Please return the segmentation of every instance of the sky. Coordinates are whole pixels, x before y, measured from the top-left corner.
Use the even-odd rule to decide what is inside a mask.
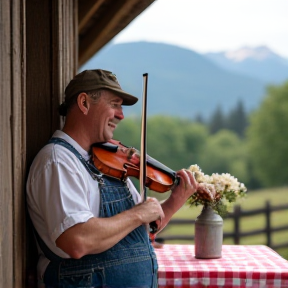
[[[156,0],[121,32],[113,39],[113,43],[117,43],[141,41],[158,42],[171,44],[190,49],[200,53],[226,51],[235,50],[244,47],[249,47],[266,46],[279,55],[288,59],[288,0]]]

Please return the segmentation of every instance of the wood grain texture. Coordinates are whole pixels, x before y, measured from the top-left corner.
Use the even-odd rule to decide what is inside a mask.
[[[64,120],[60,118],[58,111],[59,104],[64,100],[64,90],[66,86],[76,73],[77,67],[77,49],[78,45],[77,36],[77,0],[26,0],[26,7],[26,107],[26,140],[27,168],[28,170],[34,158],[40,149],[45,145],[56,129],[61,128]],[[29,275],[29,287],[35,287],[35,270],[37,259],[37,254],[35,242],[30,224],[26,226],[27,236],[27,250],[26,264]]]
[[[24,21],[24,1],[16,0],[11,1],[5,0],[0,2],[1,20],[2,25],[0,32],[1,41],[0,43],[1,71],[0,75],[1,87],[1,116],[0,165],[1,175],[0,206],[0,256],[0,287],[23,287],[25,279],[24,273],[25,267],[25,212],[24,197],[25,175],[25,100],[25,62],[23,58],[23,51],[25,42],[23,33]]]
[[[13,85],[11,85],[12,113],[12,119],[11,123],[12,127],[12,164],[13,206],[13,236],[13,269],[14,287],[24,287],[25,283],[25,262],[26,254],[25,245],[26,241],[25,232],[25,183],[26,161],[26,113],[24,108],[26,103],[25,84],[25,62],[24,58],[25,52],[25,36],[23,33],[23,27],[25,27],[25,19],[24,15],[25,7],[25,3],[20,0],[13,0],[12,2],[12,52],[12,81]]]
[[[61,127],[61,120],[56,110],[63,99],[64,89],[70,79],[75,75],[77,67],[77,13],[77,0],[26,0],[0,0],[0,57],[1,61],[0,80],[1,105],[0,118],[1,127],[0,150],[0,228],[0,287],[35,287],[36,281],[34,277],[27,279],[26,271],[36,267],[37,253],[31,227],[26,221],[25,192],[25,184],[29,166],[37,152],[46,142],[55,130]]]
[[[11,67],[12,45],[10,36],[12,31],[11,22],[11,16],[10,12],[12,8],[9,0],[0,1],[0,19],[1,27],[0,31],[1,35],[0,50],[1,64],[0,79],[1,83],[0,88],[1,93],[0,102],[0,119],[1,127],[0,150],[0,169],[1,173],[0,204],[0,287],[13,287],[13,194],[12,171],[12,113],[11,108],[12,104],[11,91],[12,71]]]

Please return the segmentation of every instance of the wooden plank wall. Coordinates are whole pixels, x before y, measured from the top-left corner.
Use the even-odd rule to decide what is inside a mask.
[[[26,39],[27,45],[26,61],[27,71],[27,88],[26,86],[27,100],[26,108],[27,114],[27,145],[29,144],[27,151],[27,164],[30,165],[32,160],[38,151],[47,141],[55,130],[62,124],[57,109],[64,96],[64,89],[70,79],[75,75],[77,67],[77,46],[78,48],[77,19],[74,17],[77,1],[61,0],[27,0],[26,11]]]
[[[12,165],[11,161],[12,155],[12,150],[11,145],[12,141],[10,117],[11,113],[11,71],[10,63],[11,43],[10,35],[12,27],[11,28],[10,5],[9,0],[3,0],[5,1],[0,1],[1,39],[6,39],[6,41],[1,41],[0,45],[1,67],[0,75],[1,83],[0,88],[1,94],[0,101],[0,119],[1,123],[0,154],[1,183],[0,200],[0,279],[6,278],[3,282],[3,287],[9,287],[13,280],[13,245],[10,244],[13,240],[11,231],[13,231],[12,204],[13,198],[11,193],[12,189]],[[1,24],[5,22],[5,26]]]
[[[25,104],[25,76],[23,73],[25,70],[25,64],[23,60],[24,38],[22,31],[24,23],[23,12],[24,14],[23,3],[19,0],[0,0],[0,20],[1,24],[0,35],[0,55],[1,59],[0,88],[1,93],[0,102],[1,109],[0,116],[1,133],[0,146],[0,180],[1,184],[0,199],[0,287],[23,287],[24,277],[23,273],[24,269],[23,264],[25,256],[25,252],[23,238],[24,233],[23,228],[25,224],[23,215],[25,215],[23,197],[25,166],[25,112],[23,108]]]
[[[0,58],[1,62],[0,73],[0,136],[0,241],[0,287],[34,287],[35,283],[27,283],[26,269],[34,268],[37,257],[34,240],[30,230],[27,226],[25,214],[25,184],[28,170],[32,160],[38,151],[47,141],[55,129],[61,127],[62,123],[56,109],[63,98],[63,91],[68,82],[76,72],[77,66],[77,47],[78,43],[77,28],[77,0],[0,0]]]
[[[77,67],[77,58],[78,36],[76,10],[77,12],[77,0],[26,0],[26,45],[27,49],[26,54],[27,77],[26,92],[27,97],[26,106],[26,115],[27,127],[26,126],[27,165],[28,169],[31,164],[33,159],[37,153],[47,142],[55,130],[61,127],[62,123],[57,110],[64,97],[64,90],[70,79],[75,75]],[[27,234],[27,269],[30,274],[36,266],[37,256],[34,239],[31,236],[31,226],[26,228]],[[32,278],[28,287],[34,287]],[[53,207],[51,207],[51,213],[53,213]]]
[[[13,210],[12,210],[13,226],[13,286],[10,287],[23,287],[25,278],[25,271],[24,260],[26,256],[25,243],[25,235],[24,231],[25,225],[25,204],[24,200],[25,182],[26,160],[26,112],[24,108],[26,103],[25,84],[25,72],[26,70],[24,58],[25,52],[25,36],[23,33],[23,26],[25,26],[25,7],[23,1],[19,0],[10,1],[13,5],[11,14],[12,16],[12,57],[11,73],[12,77],[11,93],[12,103],[12,131],[12,180]]]

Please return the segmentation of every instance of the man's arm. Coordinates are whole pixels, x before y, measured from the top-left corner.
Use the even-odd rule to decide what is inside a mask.
[[[158,219],[160,217],[164,218],[164,214],[162,210],[161,206],[157,200],[153,198],[148,198],[146,202],[139,204],[128,210],[108,218],[98,218],[94,217],[89,219],[87,222],[74,225],[61,234],[56,241],[56,245],[71,257],[78,259],[88,254],[96,254],[104,251],[112,247],[133,230],[143,224],[147,224]]]
[[[162,220],[160,229],[163,229],[167,225],[171,218],[185,203],[189,197],[193,194],[199,189],[204,193],[207,193],[213,199],[215,195],[215,192],[211,186],[209,191],[203,184],[199,184],[195,179],[192,172],[186,169],[183,169],[177,172],[178,177],[180,177],[180,183],[173,189],[171,194],[169,198],[161,205],[165,216]],[[159,221],[156,222],[159,224]]]

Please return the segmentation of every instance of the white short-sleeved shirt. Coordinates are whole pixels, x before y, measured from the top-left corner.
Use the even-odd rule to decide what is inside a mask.
[[[78,223],[87,222],[90,218],[99,216],[99,211],[100,195],[97,181],[93,179],[84,166],[74,154],[69,149],[57,144],[48,144],[42,148],[35,158],[30,168],[26,189],[27,189],[27,201],[29,213],[33,223],[39,235],[52,252],[63,258],[71,257],[55,245],[55,240],[67,229]],[[89,154],[76,142],[64,132],[57,130],[52,137],[60,137],[71,144],[83,157],[86,161],[90,158]],[[49,261],[39,249],[41,255],[38,264],[38,275],[42,278]],[[135,203],[139,203],[141,197],[129,178],[127,182]]]

